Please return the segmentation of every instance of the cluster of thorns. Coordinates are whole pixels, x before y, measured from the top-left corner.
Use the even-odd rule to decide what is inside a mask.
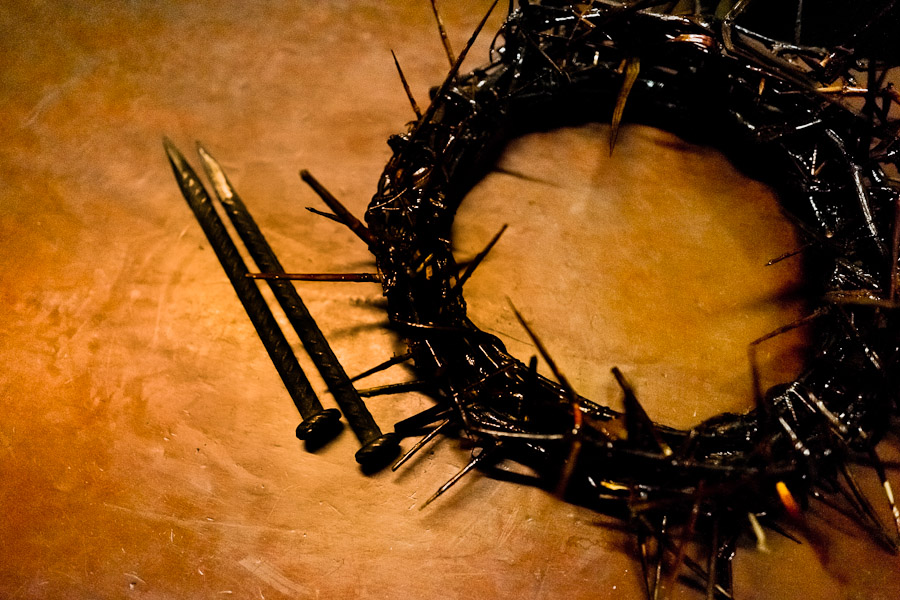
[[[897,412],[900,335],[896,311],[900,301],[900,183],[895,179],[900,155],[900,96],[889,81],[891,51],[882,36],[900,22],[900,1],[888,0],[873,7],[841,42],[823,47],[808,43],[800,1],[792,41],[776,40],[756,26],[754,1],[709,2],[522,0],[510,13],[492,45],[490,63],[465,75],[459,71],[490,10],[457,56],[431,0],[451,70],[422,111],[393,57],[416,118],[404,132],[388,140],[393,151],[362,223],[306,170],[300,174],[331,210],[311,210],[350,228],[375,255],[376,273],[286,274],[216,161],[202,147],[199,153],[222,209],[228,214],[260,273],[250,273],[230,239],[203,184],[173,145],[165,143],[175,174],[304,419],[296,434],[314,448],[337,433],[341,411],[362,444],[356,459],[369,470],[392,460],[403,437],[422,436],[394,465],[395,470],[437,435],[463,436],[474,449],[471,461],[422,505],[427,505],[473,469],[550,489],[566,499],[622,516],[634,526],[648,599],[662,596],[680,579],[703,590],[707,598],[734,597],[731,567],[741,536],[750,531],[762,545],[767,528],[792,538],[784,519],[802,527],[802,512],[812,499],[855,517],[885,547],[897,551],[900,517],[877,447]],[[611,152],[627,105],[629,117],[720,148],[737,164],[772,184],[805,242],[800,248],[774,260],[803,259],[811,292],[809,315],[750,343],[757,408],[746,414],[722,414],[683,431],[652,422],[620,369],[612,370],[625,398],[623,413],[578,396],[525,318],[509,305],[553,374],[553,380],[538,374],[536,356],[526,364],[510,356],[500,340],[476,327],[467,317],[463,286],[500,238],[505,226],[472,261],[461,265],[454,260],[450,232],[456,208],[512,135],[571,123],[572,115],[611,115]],[[298,296],[292,280],[381,282],[392,324],[409,350],[350,379]],[[808,327],[815,343],[803,373],[794,381],[762,391],[754,354],[760,343],[796,327]],[[341,409],[322,408],[260,294],[255,279],[266,279]],[[436,404],[382,432],[360,398],[413,390],[429,393]],[[856,464],[873,468],[879,479],[897,532],[889,530],[851,471]],[[408,360],[417,380],[358,391],[355,381]]]

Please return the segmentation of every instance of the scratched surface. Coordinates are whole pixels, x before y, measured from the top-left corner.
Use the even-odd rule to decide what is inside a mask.
[[[421,103],[447,67],[427,2],[391,1],[251,4],[234,2],[161,3],[7,2],[0,5],[0,101],[5,142],[0,146],[0,360],[0,598],[639,598],[642,586],[629,535],[615,521],[534,490],[473,475],[423,512],[418,506],[468,460],[468,451],[450,440],[433,446],[400,472],[362,476],[352,459],[356,442],[349,432],[313,455],[292,438],[297,416],[220,267],[176,188],[159,140],[166,133],[187,153],[197,138],[222,162],[286,267],[299,272],[371,269],[366,249],[347,232],[302,210],[319,202],[298,180],[297,169],[308,168],[360,215],[389,153],[385,140],[412,117],[389,56],[394,48]],[[461,258],[471,257],[504,222],[511,228],[468,286],[473,320],[504,337],[520,357],[533,353],[508,312],[506,295],[520,306],[581,392],[605,403],[619,402],[608,371],[616,364],[632,378],[651,416],[677,426],[748,405],[747,342],[803,313],[796,262],[765,269],[761,266],[796,243],[767,189],[740,176],[722,156],[650,128],[625,126],[613,158],[607,157],[605,125],[590,125],[518,139],[501,160],[502,170],[524,173],[529,179],[493,172],[474,190],[459,216],[455,236]],[[735,565],[738,598],[894,598],[900,582],[897,560],[876,546],[849,519],[816,512],[792,530],[805,540],[803,546],[772,535],[769,553],[756,552],[750,539]],[[371,284],[307,284],[300,291],[350,374],[363,371],[399,349],[386,329],[379,287]],[[764,373],[772,382],[790,376],[799,365],[803,337],[790,336],[765,348]],[[372,400],[369,408],[384,426],[430,405],[426,398],[411,394]],[[488,4],[479,0],[476,11],[447,1],[443,16],[457,51]],[[400,367],[372,378],[372,386],[412,377]],[[487,35],[472,53],[474,66],[486,56]],[[311,378],[327,405],[322,380]],[[672,597],[696,597],[681,588]]]

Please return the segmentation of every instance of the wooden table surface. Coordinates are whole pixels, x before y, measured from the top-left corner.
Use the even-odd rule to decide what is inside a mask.
[[[177,188],[160,142],[167,135],[193,160],[197,138],[221,161],[288,270],[328,272],[371,270],[371,257],[350,232],[303,209],[322,205],[296,175],[307,167],[360,216],[390,153],[385,140],[412,118],[389,52],[394,49],[421,104],[448,68],[427,0],[348,2],[7,2],[0,6],[0,97],[4,142],[0,147],[0,298],[0,408],[0,598],[641,598],[642,583],[631,536],[619,522],[533,489],[473,474],[424,511],[422,501],[469,460],[469,451],[455,439],[435,443],[397,473],[362,474],[352,458],[358,444],[349,431],[312,455],[293,437],[297,414],[227,280]],[[507,307],[507,295],[521,308],[582,394],[615,407],[621,401],[609,369],[617,364],[634,383],[652,418],[683,427],[724,410],[745,410],[750,404],[747,343],[804,313],[798,262],[762,265],[795,245],[795,237],[766,186],[746,179],[719,154],[648,127],[625,125],[612,158],[607,152],[608,115],[594,115],[596,123],[513,140],[498,166],[471,194],[458,215],[454,240],[460,258],[471,258],[505,222],[511,227],[466,290],[474,322],[504,338],[518,357],[535,353]],[[833,513],[813,512],[796,531],[803,545],[772,535],[765,554],[747,537],[735,565],[738,598],[895,598],[900,588],[898,560],[871,542],[859,526]],[[403,349],[389,329],[378,284],[300,284],[299,290],[349,373],[358,373]],[[772,342],[763,353],[764,374],[770,384],[791,377],[802,363],[801,332]],[[490,3],[443,1],[441,10],[457,51]],[[431,404],[424,395],[373,398],[369,406],[383,428]],[[504,17],[499,9],[471,54],[470,67],[486,61],[488,43]],[[414,377],[400,366],[367,380],[372,386]],[[326,405],[332,401],[302,351],[302,363]],[[699,597],[681,587],[671,597]]]

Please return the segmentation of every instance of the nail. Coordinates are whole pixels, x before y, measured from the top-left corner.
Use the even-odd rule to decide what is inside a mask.
[[[322,376],[353,431],[363,446],[356,454],[356,461],[367,468],[377,468],[382,461],[385,465],[392,458],[389,454],[398,450],[399,436],[392,434],[383,434],[354,387],[324,336],[294,287],[288,280],[270,279],[268,283],[289,321],[296,331],[304,347]],[[216,193],[254,261],[261,270],[271,273],[284,273],[283,268],[244,204],[231,185],[221,167],[209,153],[198,146],[203,162]]]
[[[183,194],[216,254],[298,410],[304,419],[296,431],[298,437],[314,444],[319,444],[334,436],[339,429],[340,413],[335,409],[324,410],[296,359],[292,349],[283,334],[255,282],[246,277],[247,267],[215,210],[210,197],[197,175],[171,141],[164,137],[163,143],[177,181]]]

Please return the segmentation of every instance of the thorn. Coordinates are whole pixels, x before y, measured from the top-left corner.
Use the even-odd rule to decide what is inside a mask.
[[[796,537],[775,522],[770,519],[766,519],[765,521],[760,523],[763,527],[769,529],[799,545],[803,545],[802,544],[801,540]]]
[[[559,383],[569,396],[573,404],[577,403],[577,395],[550,355],[544,345],[516,308],[511,299],[506,298],[516,318],[520,324],[525,330],[536,347],[541,356],[548,365]]]
[[[422,116],[420,109],[412,93],[409,85],[396,56],[392,49],[391,52],[393,59],[404,89],[412,108],[418,120],[420,120]]]
[[[477,254],[475,258],[470,262],[466,269],[460,277],[454,287],[460,289],[467,280],[488,254],[508,227],[505,223],[489,242],[483,250]]]
[[[697,487],[697,497],[693,505],[689,519],[683,534],[681,543],[679,543],[675,552],[675,559],[671,569],[667,576],[663,586],[664,593],[664,597],[670,593],[673,588],[682,564],[687,564],[685,552],[688,544],[695,531],[702,495],[703,480],[701,480]]]
[[[715,590],[717,571],[717,561],[719,550],[719,518],[717,514],[713,519],[711,529],[710,551],[708,556],[707,563],[706,600],[714,600],[715,596]]]
[[[622,86],[618,95],[612,118],[610,138],[610,154],[611,156],[618,136],[619,127],[623,116],[624,110],[628,97],[640,71],[640,61],[638,57],[630,57],[626,61]]]
[[[860,96],[868,94],[869,90],[866,88],[850,86],[843,84],[836,84],[836,85],[820,87],[813,90],[822,94],[838,94],[844,96]]]
[[[463,50],[457,58],[438,90],[434,95],[432,101],[419,121],[409,136],[410,139],[414,139],[417,133],[424,124],[429,122],[437,110],[442,98],[446,93],[456,76],[468,52],[471,48],[475,40],[485,25],[488,18],[497,4],[499,0],[494,0],[487,12],[480,22],[471,36]],[[411,143],[408,147],[412,147]]]
[[[647,535],[642,531],[638,531],[638,540],[640,559],[647,600],[653,600],[653,595],[651,581],[651,575],[649,561],[649,549],[647,546]]]
[[[532,355],[529,360],[527,368],[527,381],[529,386],[536,386],[538,382],[538,374],[537,370],[538,360],[536,355]]]
[[[432,439],[451,422],[450,419],[445,419],[440,423],[411,447],[392,467],[392,471],[395,471],[406,462],[420,449]]]
[[[748,346],[748,359],[750,363],[752,386],[755,401],[757,406],[761,407],[764,416],[767,418],[770,413],[768,405],[764,400],[764,395],[762,391],[761,380],[757,355],[757,348],[761,343],[804,325],[823,315],[827,311],[827,307],[820,307],[811,313],[789,324],[779,327],[772,331],[752,341]]]
[[[453,409],[445,404],[436,404],[395,424],[394,429],[399,435],[406,437],[413,435],[413,431],[418,431],[447,417],[452,413]]]
[[[883,488],[891,510],[892,515],[898,535],[900,535],[900,511],[897,507],[891,485],[887,477],[883,464],[874,447],[870,445],[869,450],[869,454],[874,468]]]
[[[853,496],[862,510],[884,541],[893,552],[897,552],[897,542],[888,535],[885,528],[868,499],[862,492],[852,474],[846,464],[841,464],[840,470]]]
[[[418,391],[427,386],[429,382],[421,380],[397,383],[374,387],[358,391],[359,397],[373,397],[383,395],[387,395],[403,393],[411,391]]]
[[[656,539],[657,544],[652,586],[653,590],[653,600],[658,599],[662,578],[662,570],[663,566],[665,549],[663,541],[667,539],[667,531],[668,519],[666,514],[662,518]]]
[[[894,201],[894,221],[892,245],[892,263],[890,273],[891,280],[890,283],[890,297],[892,301],[897,302],[900,298],[898,298],[898,294],[900,286],[900,273],[898,273],[898,262],[900,262],[900,194],[896,194]]]
[[[637,446],[642,441],[638,438],[648,438],[655,450],[667,457],[673,455],[671,448],[663,441],[651,420],[637,398],[632,388],[618,368],[614,366],[611,371],[624,394],[625,414],[625,423],[629,441]]]
[[[527,181],[555,187],[559,187],[559,184],[552,181],[534,177],[518,171],[499,166],[495,166],[492,170],[496,173],[505,175]]]
[[[325,282],[369,282],[380,283],[382,278],[376,273],[345,273],[341,274],[287,273],[247,273],[245,276],[253,279],[276,280],[314,281]]]
[[[645,515],[638,516],[638,536],[641,553],[641,560],[645,586],[648,600],[656,600],[659,594],[664,549],[663,538],[665,534],[667,517],[664,513],[658,527],[653,527]],[[648,536],[654,543],[655,548],[651,548],[648,542]]]
[[[900,534],[900,512],[895,502],[894,496],[890,482],[886,478],[882,483],[887,498],[891,509],[892,514],[898,534]]]
[[[408,352],[401,355],[395,356],[355,376],[350,378],[350,382],[354,382],[386,369],[397,364],[399,364],[408,360],[412,357],[412,352]]]
[[[492,452],[486,449],[483,449],[478,455],[474,455],[470,462],[465,466],[455,475],[443,485],[429,498],[424,502],[420,508],[422,510],[439,497],[488,456]]]
[[[448,36],[441,18],[437,9],[435,0],[431,0],[431,5],[437,24],[443,45],[451,68],[455,65],[456,60],[453,53]]]
[[[321,216],[334,221],[343,225],[345,225],[343,221],[335,214],[319,210],[313,207],[305,207],[306,209],[314,214]]]
[[[753,532],[756,539],[756,545],[757,551],[767,554],[771,552],[767,544],[766,535],[755,514],[749,511],[747,515]],[[784,485],[781,481],[777,483]],[[783,489],[787,490],[786,485]],[[794,501],[792,497],[790,501]]]
[[[571,444],[569,452],[562,466],[559,481],[556,488],[556,493],[560,498],[564,497],[570,479],[574,471],[582,447],[581,432],[583,417],[577,395],[548,352],[544,345],[513,304],[511,300],[507,298],[508,303],[520,324],[526,331],[541,355],[550,368],[562,388],[569,398],[573,414],[573,423],[571,431]],[[597,430],[610,437],[602,427]]]
[[[807,243],[795,249],[789,251],[775,258],[768,261],[764,266],[771,266],[780,262],[786,259],[800,254],[806,250],[811,246],[811,243]]]
[[[370,246],[376,245],[378,241],[376,237],[372,234],[364,224],[360,221],[345,207],[307,170],[303,168],[300,172],[301,179],[308,184],[345,225],[362,240]]]
[[[580,435],[581,425],[581,412],[579,406],[574,406],[577,415],[575,427],[573,427],[570,447],[568,455],[563,463],[558,482],[555,491],[558,498],[564,499],[572,476],[574,473],[582,447],[582,443]]]
[[[867,290],[849,290],[845,291],[831,291],[824,294],[823,299],[831,304],[840,305],[875,306],[890,309],[896,309],[900,304],[897,300],[889,298],[885,299],[877,296],[873,291]]]
[[[802,519],[802,511],[785,483],[779,480],[776,484],[776,490],[779,498],[782,504],[791,517],[798,519]]]

